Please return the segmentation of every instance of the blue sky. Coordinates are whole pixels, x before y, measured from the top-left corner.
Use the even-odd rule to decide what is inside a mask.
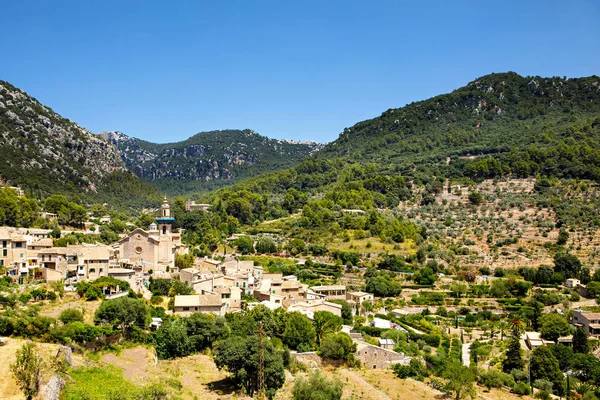
[[[150,141],[167,142],[182,140],[198,132],[216,129],[249,128],[270,137],[327,142],[335,139],[343,129],[365,119],[376,117],[386,110],[453,90],[484,74],[511,70],[523,75],[580,77],[600,73],[600,2],[595,0],[563,1],[336,1],[159,1],[18,1],[1,1],[2,35],[0,78],[18,86],[64,116],[93,131],[116,130]]]

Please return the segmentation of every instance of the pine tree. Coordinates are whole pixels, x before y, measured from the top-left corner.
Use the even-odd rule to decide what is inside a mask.
[[[589,353],[590,349],[588,341],[588,336],[585,331],[583,326],[578,326],[573,336],[573,349],[575,353],[580,353],[585,354]]]
[[[509,373],[514,369],[520,370],[524,370],[525,366],[522,356],[520,341],[518,335],[513,335],[509,342],[508,348],[505,355],[505,358],[502,363],[502,367],[504,372]]]

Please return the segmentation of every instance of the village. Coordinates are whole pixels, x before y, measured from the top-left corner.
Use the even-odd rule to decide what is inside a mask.
[[[128,288],[150,301],[152,294],[148,288],[151,279],[168,280],[177,279],[189,285],[195,294],[174,296],[173,308],[166,313],[187,317],[195,313],[223,316],[227,313],[237,313],[262,305],[271,310],[282,308],[289,312],[298,311],[312,320],[316,311],[327,311],[338,317],[342,317],[342,304],[331,301],[342,300],[350,304],[353,314],[367,316],[361,310],[361,304],[374,301],[374,295],[361,291],[349,291],[345,285],[323,285],[310,287],[300,282],[296,276],[265,272],[262,266],[254,265],[254,261],[240,260],[234,256],[225,257],[222,261],[207,258],[195,258],[193,267],[180,269],[175,266],[175,256],[189,254],[189,248],[181,242],[181,233],[173,232],[172,227],[174,220],[170,213],[170,206],[165,198],[156,220],[146,230],[139,228],[133,230],[112,246],[99,243],[72,245],[54,248],[50,229],[18,228],[4,227],[0,229],[1,258],[0,265],[4,267],[7,275],[19,283],[50,282],[63,282],[65,292],[75,292],[78,283],[95,281],[104,277],[109,277],[129,283],[127,289],[110,285],[103,288],[103,299],[110,300],[130,295]],[[350,335],[357,346],[356,356],[363,364],[375,369],[383,369],[395,364],[408,365],[411,358],[394,350],[395,344],[393,339],[378,339],[378,346],[365,342],[361,334],[353,331],[351,326],[344,325],[341,331]],[[407,333],[405,328],[381,318],[372,318],[369,324],[378,329],[396,329]],[[156,331],[162,322],[162,318],[154,318],[148,328]],[[310,360],[316,358],[316,353],[298,354],[298,360]],[[189,201],[190,209],[196,209],[195,205]],[[109,217],[105,216],[103,222],[110,223]],[[206,205],[200,205],[199,209],[206,210]],[[394,310],[399,315],[403,313],[399,310]]]

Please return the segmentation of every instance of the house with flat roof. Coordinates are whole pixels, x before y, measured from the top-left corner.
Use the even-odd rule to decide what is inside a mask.
[[[324,295],[327,300],[346,300],[346,285],[323,285],[321,286],[314,286],[310,288],[314,292],[321,295]]]
[[[225,315],[226,309],[225,303],[224,303],[220,294],[198,294],[196,295],[183,295],[175,296],[174,305],[174,309],[173,311],[175,315],[188,316],[197,312],[205,314],[213,314],[219,316]]]
[[[529,348],[533,350],[534,348],[551,344],[554,344],[554,342],[541,338],[541,333],[537,332],[525,332],[524,337],[525,342]]]
[[[337,316],[341,317],[342,310],[342,306],[340,304],[328,302],[323,300],[313,300],[315,301],[310,301],[293,304],[287,307],[287,311],[291,312],[294,311],[298,311],[302,313],[312,320],[315,312],[320,311],[327,311],[332,313]]]
[[[360,291],[355,291],[357,292],[348,292],[346,298],[349,302],[353,302],[357,304],[360,304],[365,301],[371,301],[375,298],[373,294]]]

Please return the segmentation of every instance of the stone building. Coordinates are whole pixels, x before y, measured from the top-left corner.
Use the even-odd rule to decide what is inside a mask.
[[[592,336],[600,337],[600,313],[587,312],[580,310],[573,310],[572,325],[576,326],[583,326],[585,332]]]
[[[410,362],[410,358],[401,353],[398,353],[392,350],[377,346],[372,345],[362,341],[355,341],[357,348],[355,355],[356,359],[360,360],[363,367],[371,369],[384,369],[396,364],[408,365]]]
[[[119,256],[121,264],[135,268],[141,268],[145,272],[149,270],[160,271],[166,270],[166,267],[173,269],[175,265],[175,254],[187,254],[189,250],[181,241],[181,233],[172,231],[172,225],[175,221],[170,212],[170,207],[165,197],[161,207],[160,214],[156,219],[156,223],[151,224],[148,231],[139,228],[134,230],[119,242]]]

